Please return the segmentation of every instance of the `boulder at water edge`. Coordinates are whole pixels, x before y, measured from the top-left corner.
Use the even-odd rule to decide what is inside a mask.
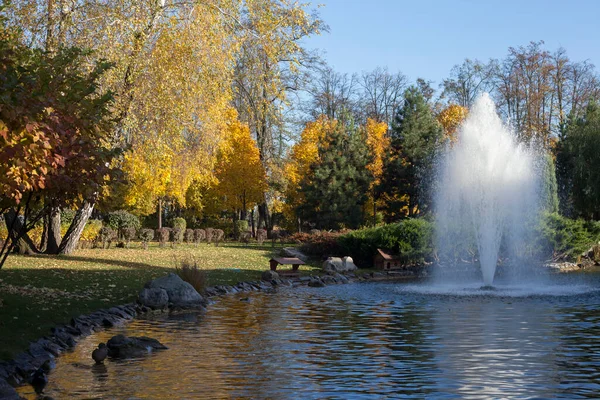
[[[330,257],[324,262],[322,267],[324,271],[333,272],[344,272],[353,271],[357,269],[357,267],[354,263],[352,258],[347,256],[342,258],[336,257]]]
[[[166,290],[159,288],[144,288],[139,294],[139,302],[144,305],[153,309],[160,309],[168,306],[169,301],[169,297]]]
[[[268,282],[275,280],[279,278],[279,274],[275,271],[269,270],[265,270],[267,271],[263,271],[261,275],[261,279],[264,281],[270,281]]]
[[[108,348],[108,356],[114,358],[132,358],[144,356],[155,350],[169,349],[167,347],[161,344],[158,340],[146,337],[127,337],[123,335],[117,335],[109,340],[106,345]]]
[[[192,285],[184,281],[177,274],[171,273],[168,276],[161,277],[149,282],[145,285],[145,289],[161,289],[165,291],[168,297],[168,303],[175,307],[189,308],[202,307],[206,305],[206,300],[196,291]],[[143,297],[150,300],[150,303],[161,305],[165,297],[157,291],[149,292],[141,291],[139,298],[140,302],[148,307],[157,308],[150,305],[145,304]]]

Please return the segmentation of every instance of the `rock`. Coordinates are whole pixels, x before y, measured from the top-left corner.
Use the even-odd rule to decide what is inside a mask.
[[[116,335],[107,342],[108,352],[108,356],[115,358],[132,358],[144,356],[155,350],[167,349],[167,347],[161,344],[158,340],[146,337],[127,337],[123,335]]]
[[[263,272],[262,271],[261,278],[264,282],[265,281],[271,282],[276,280],[279,279],[279,275],[276,271],[268,270],[267,270]]]
[[[323,264],[322,268],[326,271],[330,272],[345,272],[357,270],[357,266],[354,263],[351,257],[338,258],[340,257],[329,257]]]
[[[563,273],[567,272],[578,271],[582,268],[585,268],[577,264],[568,262],[561,262],[559,263],[550,263],[545,265],[545,267],[553,271],[554,272]]]
[[[166,290],[161,288],[145,288],[139,293],[138,298],[139,302],[143,305],[149,307],[153,309],[160,309],[168,306],[169,301],[169,297]]]
[[[344,268],[344,272],[347,271],[354,271],[358,269],[358,267],[354,264],[353,259],[349,256],[347,256],[342,259],[343,260]]]
[[[282,256],[287,257],[297,258],[305,262],[307,262],[309,257],[296,248],[292,247],[286,247],[281,250],[281,252]]]
[[[309,287],[325,287],[326,285],[322,280],[318,278],[314,278],[309,281],[308,284]]]
[[[17,400],[22,399],[18,394],[14,388],[5,380],[4,379],[0,379],[0,399],[9,400]]]
[[[172,273],[171,273],[167,276],[158,278],[146,284],[146,289],[164,289],[167,294],[169,303],[176,307],[188,308],[189,307],[201,307],[206,305],[206,300],[196,291],[192,285],[184,281],[177,275]]]

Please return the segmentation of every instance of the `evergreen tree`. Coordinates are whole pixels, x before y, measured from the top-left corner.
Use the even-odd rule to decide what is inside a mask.
[[[559,204],[557,186],[557,182],[554,159],[549,153],[544,156],[543,163],[543,180],[541,190],[541,205],[544,210],[551,213],[558,212]]]
[[[327,138],[319,144],[318,155],[318,161],[311,166],[309,174],[310,178],[306,177],[302,181],[300,190],[304,194],[306,201],[297,211],[298,215],[304,220],[322,229],[358,228],[364,221],[363,206],[367,199],[368,190],[373,177],[367,166],[370,161],[370,155],[367,143],[365,131],[355,126],[353,121],[346,121],[340,120]]]
[[[569,185],[571,189],[571,198],[574,214],[585,219],[600,219],[600,166],[600,120],[600,106],[594,102],[587,107],[584,117],[568,123],[564,140],[561,146],[561,173],[569,177]]]
[[[380,194],[385,201],[386,207],[385,212],[388,223],[404,216],[414,216],[422,213],[429,208],[431,202],[427,186],[433,167],[433,162],[436,151],[442,141],[443,129],[435,119],[429,106],[421,91],[416,87],[410,87],[404,94],[405,99],[403,107],[397,112],[390,134],[391,143],[384,164],[382,181],[379,187]]]

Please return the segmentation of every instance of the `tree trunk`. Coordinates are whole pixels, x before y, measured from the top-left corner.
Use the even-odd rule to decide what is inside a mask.
[[[255,219],[255,215],[254,206],[251,211],[251,224],[252,236],[255,237],[256,237]]]
[[[162,199],[159,199],[158,202],[158,229],[161,229],[162,227]]]
[[[60,232],[61,226],[61,219],[60,208],[54,206],[50,208],[50,212],[47,217],[48,223],[46,230],[48,235],[45,252],[47,254],[58,254],[60,244],[61,240]]]
[[[258,226],[260,229],[263,224],[264,224],[264,228],[270,236],[271,229],[272,231],[272,226],[270,226],[270,222],[268,206],[265,201],[265,203],[263,203],[258,206],[259,216]]]
[[[39,252],[35,244],[27,234],[28,233],[23,232],[24,228],[23,223],[17,214],[14,210],[10,210],[3,216],[8,230],[8,240],[12,241],[9,245],[16,249],[21,254],[25,254],[29,255],[38,254]],[[14,229],[10,230],[11,225]],[[13,224],[15,217],[16,219]]]
[[[46,250],[48,241],[48,231],[49,219],[46,215],[43,219],[43,230],[41,240],[39,245],[39,249],[43,254]]]
[[[95,195],[92,199],[86,200],[84,202],[77,212],[60,245],[58,250],[58,254],[71,254],[77,247],[78,242],[88,220],[91,215],[95,205],[96,198]]]

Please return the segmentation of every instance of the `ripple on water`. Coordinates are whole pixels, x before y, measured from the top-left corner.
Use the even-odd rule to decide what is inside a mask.
[[[320,289],[304,288],[269,294],[255,293],[244,303],[234,296],[217,301],[205,314],[191,313],[150,317],[82,339],[75,350],[59,358],[45,393],[57,399],[158,398],[291,398],[473,398],[595,398],[600,384],[600,297],[595,284],[551,285],[533,288],[525,285],[504,286],[492,291],[481,291],[469,285],[461,287],[381,283],[333,286]],[[153,336],[168,346],[169,350],[154,353],[145,358],[94,365],[89,355],[97,343],[119,334]],[[21,395],[34,400],[32,388],[20,388]]]

